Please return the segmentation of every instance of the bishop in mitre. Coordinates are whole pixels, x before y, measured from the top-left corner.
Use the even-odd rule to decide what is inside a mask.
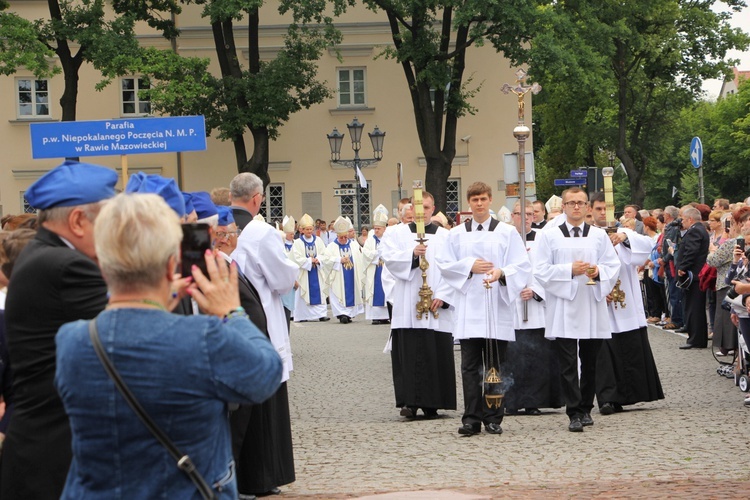
[[[388,220],[388,210],[382,205],[378,205],[373,214],[373,229],[362,248],[363,264],[361,279],[364,291],[365,311],[365,318],[375,324],[390,324],[387,303],[382,280],[383,262],[381,257],[382,249],[382,240]]]
[[[326,247],[321,259],[323,270],[326,277],[326,283],[329,288],[329,295],[332,311],[342,324],[351,323],[352,319],[362,312],[362,290],[359,273],[363,266],[361,249],[357,243],[351,241],[348,236],[352,223],[346,218],[339,216],[334,223],[334,230],[338,237]]]
[[[314,222],[310,215],[306,214],[299,220],[300,237],[295,240],[288,257],[293,262],[300,268],[297,280],[298,286],[295,297],[294,309],[295,313],[294,318],[295,322],[313,321],[328,321],[326,301],[327,297],[327,289],[320,259],[326,248],[321,238],[314,234]]]

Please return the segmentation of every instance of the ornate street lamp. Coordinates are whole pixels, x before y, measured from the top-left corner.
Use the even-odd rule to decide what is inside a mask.
[[[368,133],[371,141],[374,153],[372,158],[362,159],[359,155],[362,134],[365,124],[359,122],[356,116],[352,121],[346,125],[349,132],[352,143],[352,148],[354,152],[354,159],[350,160],[344,160],[340,159],[341,146],[342,146],[344,135],[334,128],[332,132],[327,135],[331,152],[331,161],[337,164],[341,164],[354,169],[354,177],[356,192],[356,212],[355,217],[358,234],[361,230],[360,187],[362,183],[366,184],[364,176],[361,172],[361,169],[376,163],[382,160],[384,140],[386,133],[382,131],[376,126],[372,133]]]

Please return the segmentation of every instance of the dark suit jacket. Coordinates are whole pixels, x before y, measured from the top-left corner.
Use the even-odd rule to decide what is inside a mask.
[[[232,206],[231,209],[232,209],[233,217],[237,226],[242,231],[248,223],[253,219],[253,215],[248,211],[243,208]]]
[[[68,247],[57,235],[41,227],[35,238],[25,248],[15,264],[6,299],[6,338],[14,376],[13,393],[15,408],[3,449],[0,497],[4,499],[43,499],[60,498],[71,460],[71,435],[67,417],[54,385],[56,362],[55,337],[60,326],[71,321],[94,318],[107,305],[107,288],[96,263],[81,253]]]
[[[710,238],[703,224],[698,221],[686,231],[681,240],[678,253],[676,260],[676,267],[678,271],[685,271],[689,270],[693,272],[693,280],[697,281],[698,275],[706,261],[708,253]]]

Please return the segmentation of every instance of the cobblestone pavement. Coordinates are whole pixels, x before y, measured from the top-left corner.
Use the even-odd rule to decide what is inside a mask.
[[[335,322],[291,324],[294,370],[289,385],[297,481],[282,488],[284,498],[351,498],[372,495],[376,498],[454,498],[461,499],[519,497],[540,498],[632,498],[636,497],[709,498],[750,498],[750,470],[747,465],[750,448],[750,408],[742,407],[743,395],[730,379],[716,375],[717,364],[709,349],[678,351],[685,338],[652,327],[649,333],[666,400],[627,407],[629,411],[609,416],[593,415],[596,424],[581,433],[568,433],[564,410],[546,410],[542,416],[507,416],[503,423],[504,435],[458,436],[462,406],[460,376],[457,372],[459,411],[445,411],[439,420],[405,420],[395,407],[391,379],[390,356],[382,353],[390,326],[374,326],[359,317],[354,323],[345,326]],[[456,371],[460,353],[456,351]]]

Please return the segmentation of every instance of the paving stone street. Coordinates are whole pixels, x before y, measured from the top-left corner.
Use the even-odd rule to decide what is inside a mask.
[[[602,416],[594,412],[595,425],[580,433],[569,433],[564,409],[546,410],[542,416],[506,416],[502,436],[483,434],[467,438],[457,434],[463,404],[458,372],[458,411],[446,411],[440,420],[406,420],[397,413],[392,390],[390,356],[382,352],[390,331],[387,325],[373,326],[361,318],[346,326],[336,322],[291,324],[294,368],[289,388],[294,440],[297,482],[282,488],[284,498],[349,498],[376,495],[380,498],[408,498],[599,497],[747,498],[750,493],[750,470],[747,459],[750,448],[750,408],[742,406],[743,396],[732,380],[716,375],[717,364],[709,349],[680,351],[685,338],[651,327],[649,334],[666,398],[658,402],[637,405],[620,414]],[[456,372],[460,353],[456,350]]]

